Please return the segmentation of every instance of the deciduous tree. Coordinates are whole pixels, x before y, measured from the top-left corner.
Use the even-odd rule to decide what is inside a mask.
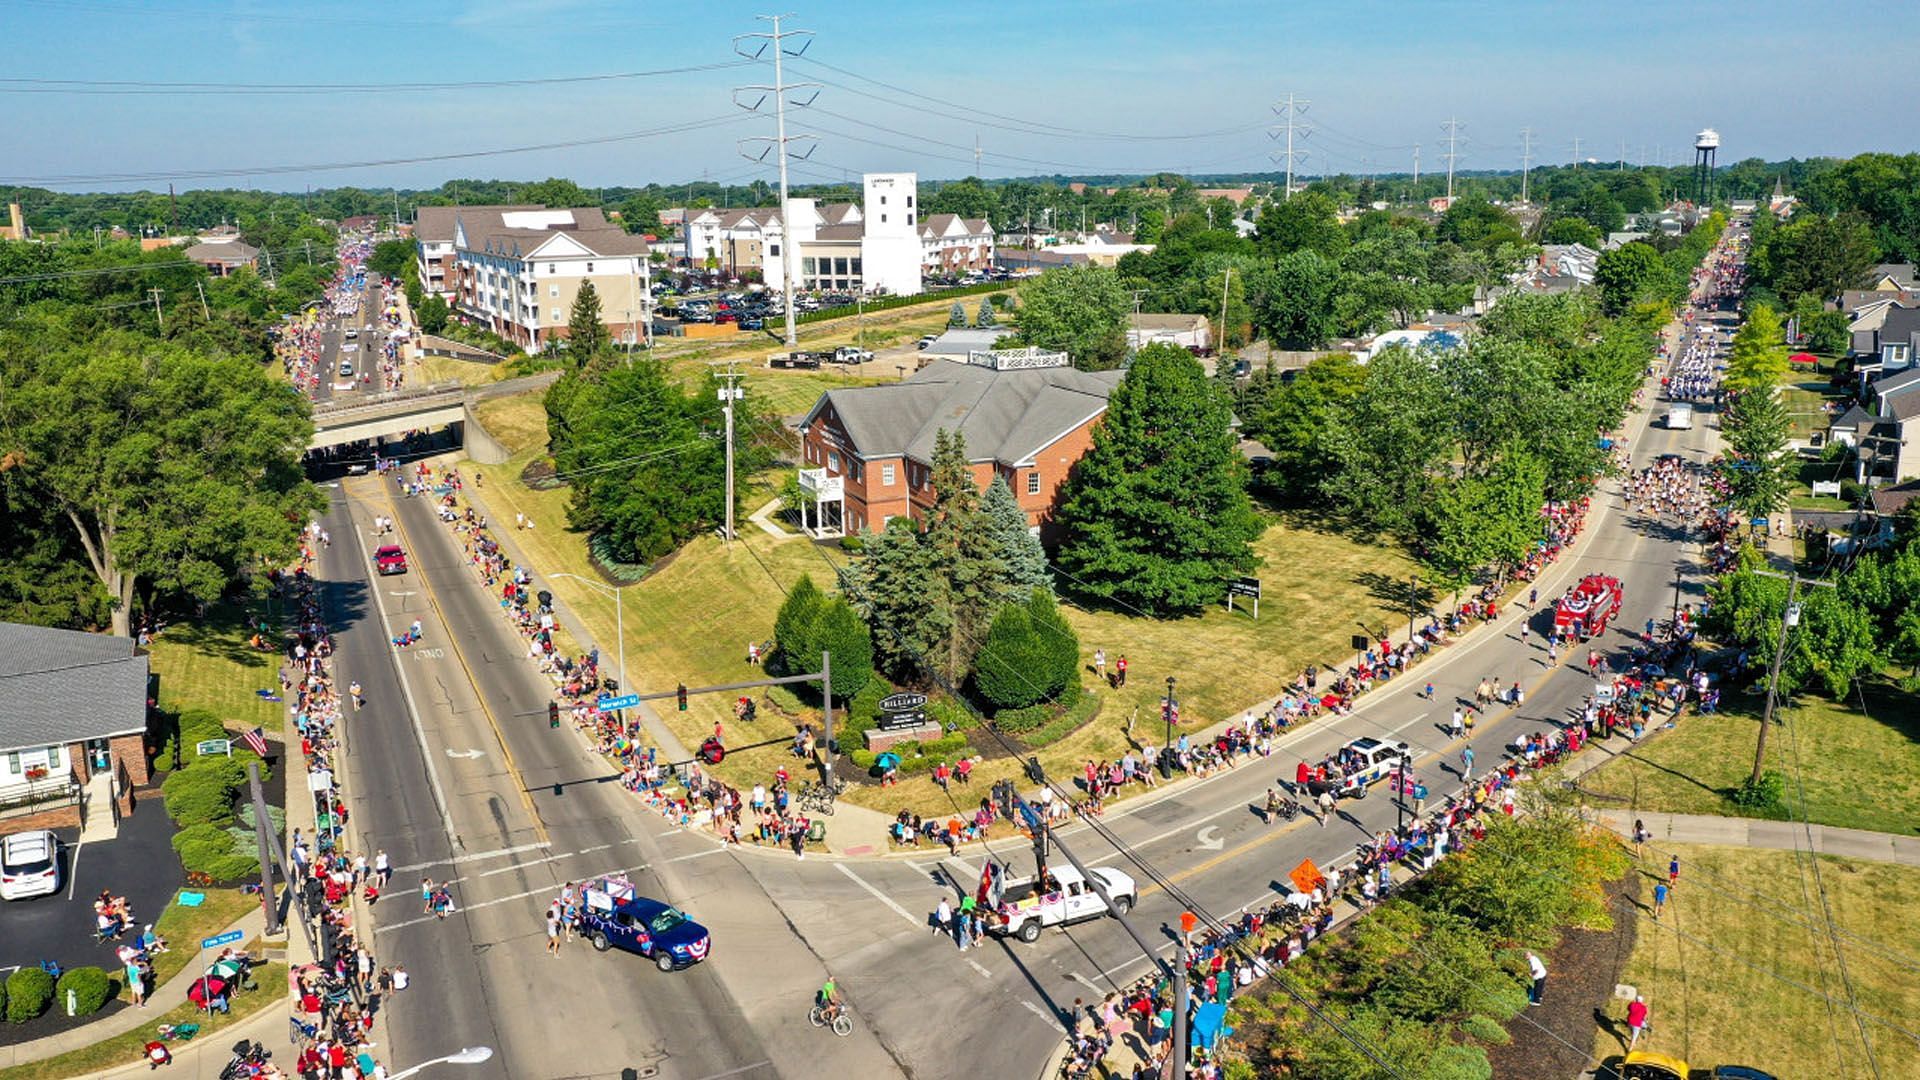
[[[1045,274],[1022,287],[1018,317],[1019,343],[1068,352],[1074,366],[1082,370],[1108,370],[1119,367],[1126,356],[1125,327],[1132,300],[1113,269],[1094,266],[1072,266]]]
[[[1729,390],[1757,390],[1771,395],[1791,370],[1781,322],[1773,308],[1764,304],[1755,304],[1748,311],[1745,320],[1732,340],[1724,383]]]

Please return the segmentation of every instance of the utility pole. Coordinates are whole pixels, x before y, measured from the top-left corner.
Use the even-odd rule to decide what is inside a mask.
[[[1220,327],[1220,332],[1218,340],[1215,344],[1215,350],[1216,356],[1223,356],[1227,337],[1227,313],[1231,274],[1231,266],[1224,271],[1223,282]]]
[[[149,292],[155,308],[159,331],[164,332],[164,316],[161,305],[162,290],[150,287]]]
[[[1580,158],[1582,139],[1576,136],[1572,141],[1572,168],[1577,171],[1580,164]]]
[[[976,132],[975,137],[974,152],[974,165],[975,163],[974,176],[977,178],[981,176],[981,164],[982,150],[978,133]]]
[[[1269,132],[1270,138],[1279,139],[1284,131],[1284,150],[1271,155],[1274,161],[1285,161],[1286,185],[1284,200],[1290,200],[1296,162],[1305,160],[1308,155],[1306,151],[1295,149],[1296,137],[1304,141],[1311,133],[1311,128],[1297,121],[1298,116],[1303,116],[1310,104],[1309,100],[1289,93],[1284,101],[1272,106],[1273,111],[1282,117],[1283,122],[1272,127]]]
[[[1457,150],[1458,132],[1461,124],[1456,118],[1451,118],[1440,126],[1447,132],[1448,149],[1446,154],[1447,162],[1447,185],[1446,196],[1450,206],[1454,193],[1454,179],[1455,165],[1458,154]]]
[[[1757,741],[1755,760],[1750,779],[1751,784],[1758,785],[1761,779],[1767,738],[1776,702],[1778,678],[1789,630],[1798,624],[1801,613],[1797,600],[1799,587],[1803,584],[1832,588],[1836,587],[1832,582],[1803,578],[1796,572],[1783,574],[1775,571],[1757,570],[1759,576],[1789,580],[1789,590],[1782,616],[1782,624],[1777,640],[1775,653],[1769,670],[1763,714]]]
[[[169,207],[172,235],[179,235],[179,227],[177,207],[177,199],[173,183],[169,182]]]
[[[1134,342],[1133,346],[1136,351],[1141,343],[1141,334],[1138,319],[1144,296],[1148,290],[1141,288],[1130,290],[1132,296],[1133,304],[1133,317],[1132,321]]]
[[[250,799],[255,818],[256,847],[261,878],[261,897],[265,920],[265,935],[277,936],[281,927],[273,880],[274,851],[269,836],[270,824],[268,810],[261,783],[259,760],[247,762]],[[288,885],[291,889],[293,884],[289,879]]]
[[[205,296],[203,283],[196,281],[196,287],[203,310],[203,316],[209,324],[211,320],[210,310]]]
[[[771,51],[774,70],[773,85],[753,85],[735,88],[733,102],[751,112],[759,112],[769,96],[775,103],[776,134],[773,138],[757,137],[740,141],[741,153],[750,160],[763,161],[769,153],[777,153],[780,189],[783,301],[786,346],[790,351],[797,346],[795,298],[799,288],[794,224],[789,197],[789,142],[814,140],[811,134],[788,135],[786,125],[787,93],[797,89],[813,89],[813,95],[795,105],[804,108],[819,96],[819,83],[785,83],[782,59],[802,56],[812,41],[812,30],[782,30],[781,23],[786,15],[756,16],[771,23],[772,31],[737,35],[734,39],[735,52],[753,61]],[[744,91],[758,91],[760,95],[751,106],[740,99]],[[786,38],[803,39],[798,49],[789,49],[786,45]],[[741,44],[748,40],[758,40],[758,47],[749,52]],[[744,147],[750,143],[761,146],[758,155],[748,153]],[[812,155],[810,149],[802,160]]]
[[[303,239],[303,247],[307,264],[311,267],[313,263],[311,252],[311,241],[307,239]]]
[[[1532,154],[1533,129],[1529,126],[1523,128],[1521,132],[1522,143],[1523,185],[1521,199],[1522,204],[1529,202],[1529,191],[1530,165]]]
[[[724,539],[730,544],[735,537],[734,474],[735,451],[734,440],[734,402],[743,398],[744,391],[736,385],[741,376],[730,362],[727,369],[718,375],[726,384],[717,390],[718,397],[722,401],[725,420],[725,495],[726,501]]]
[[[1626,166],[1627,146],[1627,140],[1621,139],[1619,145],[1619,159],[1617,167],[1617,171],[1624,171]]]

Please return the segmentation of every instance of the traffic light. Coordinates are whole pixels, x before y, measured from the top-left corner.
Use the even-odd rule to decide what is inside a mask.
[[[560,710],[557,702],[551,701],[548,704],[548,716],[550,728],[560,728]]]
[[[677,686],[677,698],[678,710],[683,712],[688,710],[688,691],[684,684]]]

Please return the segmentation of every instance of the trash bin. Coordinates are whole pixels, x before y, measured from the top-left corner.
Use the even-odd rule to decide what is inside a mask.
[[[823,842],[826,834],[826,827],[823,821],[813,819],[809,824],[807,838],[809,842]]]
[[[1171,748],[1163,748],[1158,757],[1158,767],[1163,779],[1171,779],[1173,772],[1174,754]]]

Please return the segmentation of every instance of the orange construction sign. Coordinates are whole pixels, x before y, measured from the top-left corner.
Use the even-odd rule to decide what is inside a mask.
[[[1310,893],[1326,879],[1311,859],[1305,859],[1289,873],[1289,879],[1300,893]]]

